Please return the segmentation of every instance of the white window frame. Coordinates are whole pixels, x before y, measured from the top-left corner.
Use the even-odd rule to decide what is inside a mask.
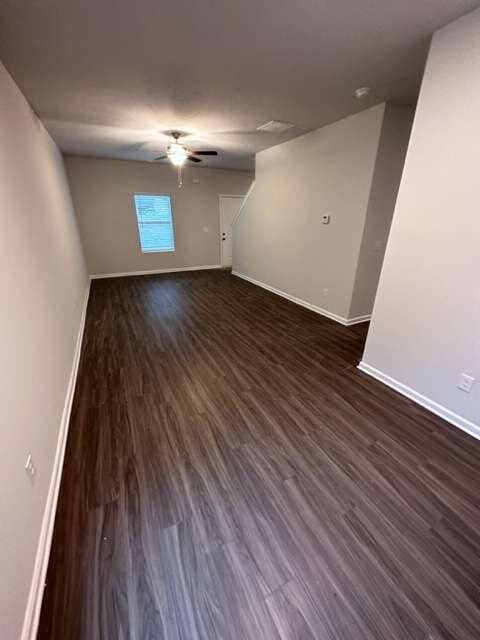
[[[135,192],[133,199],[136,226],[137,226],[138,239],[140,250],[143,254],[156,253],[174,253],[176,249],[175,216],[174,215],[174,199],[172,194],[166,193]],[[140,228],[140,221],[139,223],[135,197],[137,196],[167,197],[168,197],[170,201],[171,223],[172,227],[173,249],[143,249]],[[163,223],[158,223],[152,222],[148,224],[165,224]]]

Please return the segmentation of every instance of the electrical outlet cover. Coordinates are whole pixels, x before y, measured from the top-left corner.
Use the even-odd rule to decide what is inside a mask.
[[[462,374],[460,380],[459,384],[457,386],[459,389],[467,393],[470,393],[472,388],[475,381],[475,378],[466,374]]]

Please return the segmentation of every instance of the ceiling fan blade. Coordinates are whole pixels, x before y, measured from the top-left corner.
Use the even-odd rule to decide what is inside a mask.
[[[186,158],[190,161],[197,163],[201,162],[203,161],[199,158],[194,157],[196,156],[190,155]]]
[[[164,155],[154,158],[154,161],[162,160],[167,158],[167,156],[165,155]]]
[[[201,150],[197,151],[193,151],[193,153],[196,155],[213,156],[217,156],[218,154],[218,152],[217,151],[209,150]]]

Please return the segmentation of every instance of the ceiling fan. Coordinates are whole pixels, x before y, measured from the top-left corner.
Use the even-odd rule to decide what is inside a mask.
[[[214,150],[193,150],[178,141],[183,134],[177,131],[174,131],[170,134],[174,141],[168,145],[166,149],[166,154],[155,158],[155,161],[163,160],[168,158],[174,166],[181,167],[184,165],[187,160],[194,163],[199,163],[203,160],[197,156],[217,156],[218,152]]]

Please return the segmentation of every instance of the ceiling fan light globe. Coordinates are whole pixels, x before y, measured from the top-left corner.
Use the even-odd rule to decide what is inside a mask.
[[[186,156],[182,156],[176,155],[174,156],[169,156],[170,161],[171,161],[174,166],[183,166],[186,160]]]
[[[187,149],[182,145],[178,143],[172,143],[167,150],[167,156],[174,166],[182,166],[185,162],[187,158],[188,154]]]

